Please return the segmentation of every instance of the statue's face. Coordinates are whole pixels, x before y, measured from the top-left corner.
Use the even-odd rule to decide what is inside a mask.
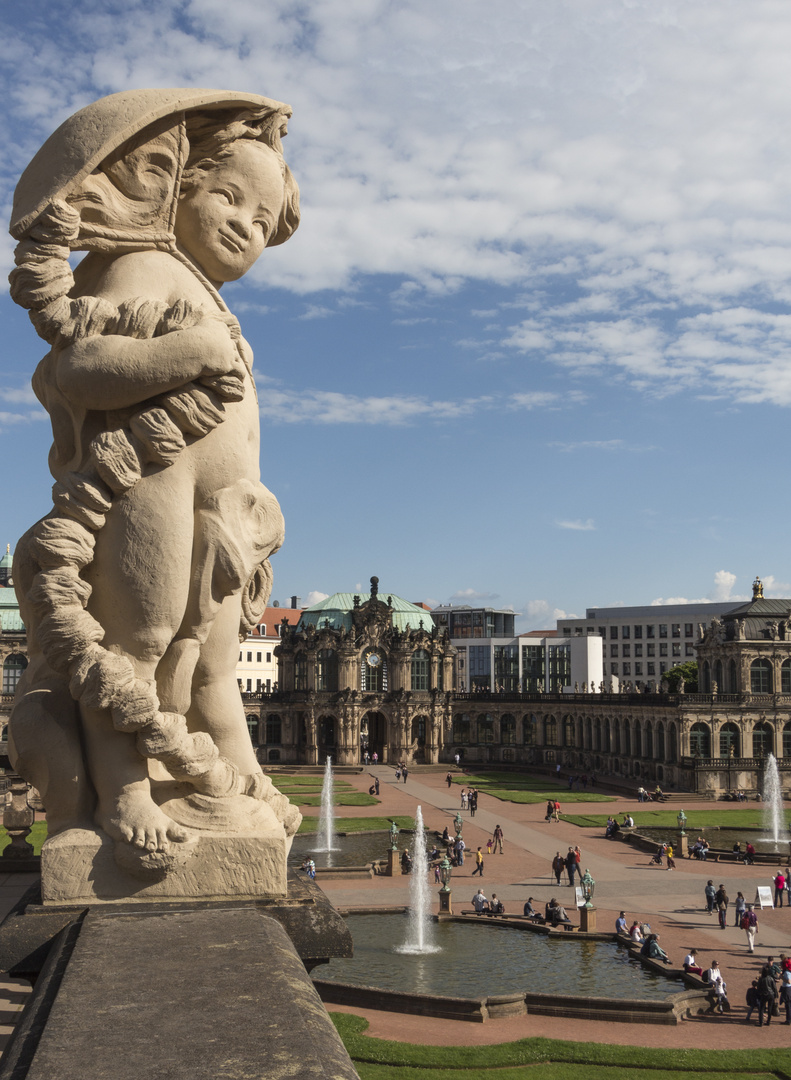
[[[252,140],[239,140],[233,145],[230,155],[217,166],[199,177],[195,185],[181,196],[174,231],[179,242],[211,280],[217,284],[241,278],[257,260],[276,227],[284,200],[284,183],[280,158],[268,147]]]

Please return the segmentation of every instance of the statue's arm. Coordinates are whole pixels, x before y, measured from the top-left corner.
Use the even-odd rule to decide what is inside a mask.
[[[244,369],[227,325],[219,315],[208,314],[193,326],[149,339],[137,339],[114,335],[100,335],[84,338],[63,350],[58,356],[57,377],[58,387],[67,398],[90,410],[110,410],[128,407],[202,377],[234,373],[243,379]]]

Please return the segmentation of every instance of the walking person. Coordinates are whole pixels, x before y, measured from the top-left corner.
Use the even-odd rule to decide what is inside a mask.
[[[446,783],[449,790],[452,787],[453,779],[451,772],[448,772],[446,776]]]
[[[782,871],[779,871],[773,880],[775,889],[774,898],[775,907],[782,907],[786,888],[786,878]]]
[[[554,812],[554,803],[551,799],[547,801],[545,821],[549,823],[552,823]]]
[[[493,833],[494,849],[496,852],[499,847],[499,853],[503,855],[503,844],[504,834],[500,824],[497,824]]]
[[[559,851],[558,851],[552,862],[552,870],[555,875],[557,886],[561,886],[561,876],[565,867],[565,862]]]
[[[666,849],[667,863],[667,870],[672,870],[676,869],[673,854],[673,849],[671,844],[668,844]]]
[[[478,846],[475,858],[476,862],[476,866],[473,872],[472,876],[478,873],[480,877],[483,877],[484,863],[484,859],[481,847]]]
[[[460,795],[461,803],[461,810],[468,810],[468,795],[466,789],[462,788]]]
[[[715,895],[715,905],[717,910],[721,929],[726,929],[727,923],[727,908],[729,903],[729,899],[727,893],[723,884],[720,885]]]
[[[753,980],[750,987],[746,990],[746,1002],[748,1009],[747,1015],[744,1022],[749,1024],[753,1012],[758,1006],[759,1001],[758,994],[758,980]]]
[[[757,932],[757,917],[753,909],[753,904],[748,904],[740,922],[741,928],[745,930],[749,952],[754,954],[755,948],[755,940]]]
[[[576,857],[573,848],[569,847],[565,860],[565,865],[569,881],[569,886],[573,888],[574,886],[574,877],[577,867]]]
[[[559,824],[561,812],[561,807],[560,802],[556,800],[554,803],[553,814],[555,822]]]
[[[758,983],[758,1027],[763,1026],[764,1014],[766,1015],[766,1027],[770,1024],[777,995],[777,989],[774,976],[768,964],[763,967]]]
[[[746,909],[746,901],[742,892],[738,891],[734,902],[735,916],[735,921],[734,926],[740,929],[741,925],[742,919]]]
[[[784,1005],[785,1009],[785,1020],[782,1022],[786,1025],[791,1025],[791,970],[786,969],[783,973],[780,990],[780,1003]]]
[[[709,879],[705,887],[704,891],[707,908],[707,912],[710,916],[714,910],[714,906],[716,891],[712,879]]]
[[[478,789],[471,789],[468,795],[468,807],[471,818],[474,818],[477,811],[478,797]]]

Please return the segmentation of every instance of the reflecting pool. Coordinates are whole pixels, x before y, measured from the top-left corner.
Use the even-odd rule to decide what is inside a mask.
[[[365,833],[342,836],[335,835],[335,843],[338,849],[331,852],[316,852],[320,842],[315,834],[298,834],[294,838],[288,862],[290,866],[300,866],[308,853],[318,867],[336,867],[361,866],[374,861],[386,861],[390,844],[388,831],[381,831],[374,833]],[[405,835],[399,839],[399,851],[411,846],[411,836]]]
[[[479,997],[505,993],[534,992],[656,1000],[685,989],[682,981],[654,974],[630,958],[626,949],[612,942],[566,941],[493,923],[488,918],[485,925],[442,921],[435,926],[435,943],[442,951],[432,955],[409,955],[394,951],[404,938],[407,917],[395,915],[355,915],[346,919],[354,941],[353,959],[334,959],[320,970],[320,979],[406,992],[461,997]]]

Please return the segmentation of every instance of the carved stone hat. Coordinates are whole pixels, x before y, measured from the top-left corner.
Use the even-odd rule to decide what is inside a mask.
[[[102,98],[71,116],[47,140],[24,171],[15,190],[10,231],[16,240],[23,239],[54,200],[68,203],[80,212],[79,236],[70,246],[76,250],[109,250],[171,247],[175,242],[173,230],[180,177],[188,151],[184,115],[191,110],[209,111],[238,107],[279,112],[285,121],[292,114],[289,106],[261,96],[232,91],[187,88],[163,89],[128,90]]]

